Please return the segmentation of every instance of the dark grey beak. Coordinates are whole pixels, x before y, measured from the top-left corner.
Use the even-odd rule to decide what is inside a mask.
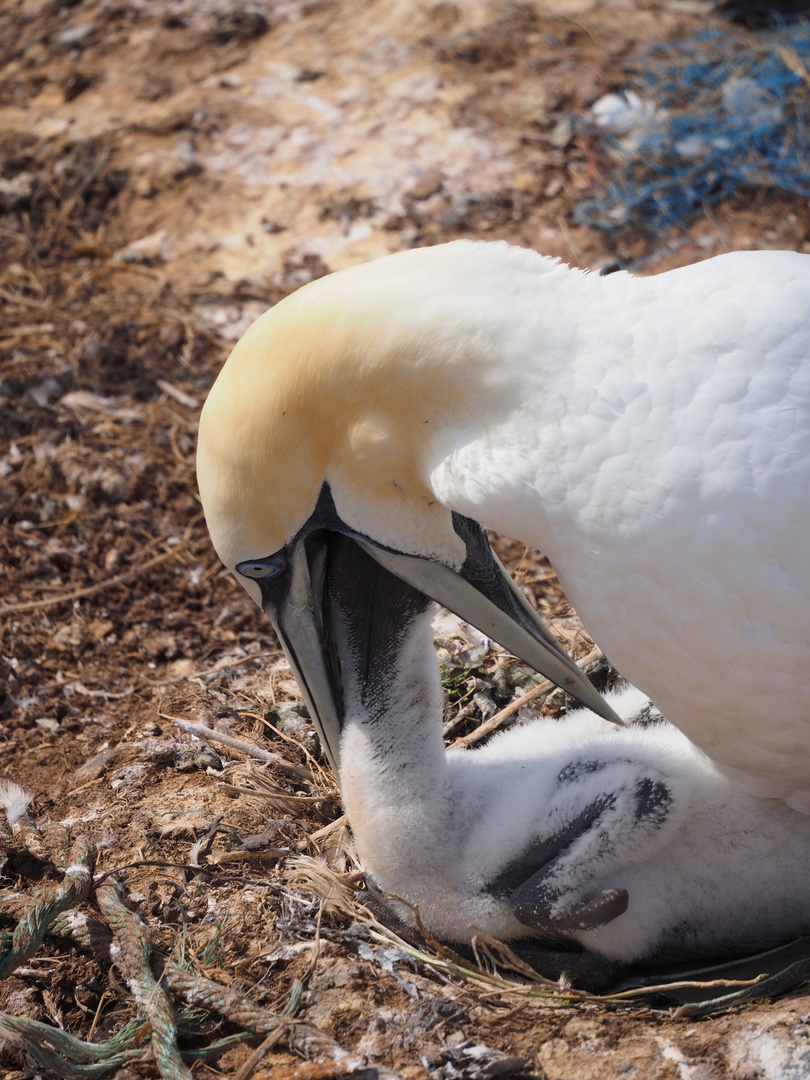
[[[468,557],[458,571],[437,562],[379,547],[368,541],[358,540],[367,552],[389,571],[453,612],[569,693],[581,703],[603,718],[619,725],[623,723],[576,664],[564,651],[517,587],[491,548],[484,529],[474,521],[453,514],[454,528],[465,544]]]
[[[264,611],[272,620],[333,768],[338,772],[340,735],[343,715],[340,665],[336,658],[331,621],[334,598],[329,594],[335,580],[341,580],[341,603],[345,606],[348,579],[355,575],[352,648],[380,662],[380,656],[395,664],[395,649],[387,650],[379,635],[390,635],[396,645],[394,629],[384,621],[387,591],[401,608],[403,581],[416,593],[442,604],[561,687],[594,712],[613,723],[623,724],[588,679],[557,643],[493,553],[483,528],[469,519],[453,514],[455,531],[465,543],[467,558],[458,570],[424,558],[384,548],[346,526],[337,515],[328,487],[324,485],[316,510],[300,532],[284,548],[270,556],[242,562],[235,567],[239,573],[258,582]],[[350,555],[352,547],[336,537],[348,537],[389,573],[368,574],[359,569],[369,564]]]

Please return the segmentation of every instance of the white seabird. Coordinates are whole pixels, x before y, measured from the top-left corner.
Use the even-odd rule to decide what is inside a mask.
[[[381,886],[416,904],[429,930],[462,941],[473,924],[510,939],[525,933],[575,938],[597,957],[626,962],[661,952],[680,956],[767,945],[803,928],[809,821],[777,801],[810,811],[810,675],[807,607],[810,567],[804,546],[810,520],[810,367],[805,360],[810,316],[810,259],[791,253],[739,253],[651,278],[588,275],[508,245],[460,243],[404,253],[306,285],[260,318],[237,345],[208,398],[200,424],[198,474],[207,521],[217,552],[273,620],[339,777],[362,855]],[[444,754],[438,730],[435,663],[421,618],[430,595],[565,686],[600,715],[622,721],[563,652],[493,558],[483,524],[544,549],[587,628],[623,674],[641,688],[685,735],[617,732],[585,716],[560,729],[539,725],[462,758]],[[702,758],[696,746],[749,790],[739,790]]]
[[[547,553],[583,623],[616,667],[725,772],[758,793],[810,812],[810,409],[810,258],[790,252],[738,252],[649,278],[590,275],[509,245],[462,242],[402,253],[332,275],[301,288],[257,320],[233,351],[206,403],[200,423],[198,470],[203,505],[216,550],[273,620],[335,764],[343,705],[324,616],[322,553],[328,535],[347,534],[392,572],[439,601],[559,682],[603,716],[611,712],[500,572],[480,524],[532,544]],[[396,663],[397,627],[391,626],[390,662]]]

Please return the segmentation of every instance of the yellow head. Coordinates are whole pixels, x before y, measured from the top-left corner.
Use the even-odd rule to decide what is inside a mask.
[[[446,510],[437,503],[429,487],[430,469],[465,429],[475,430],[476,404],[485,385],[489,410],[497,408],[497,373],[491,344],[469,324],[469,310],[436,280],[434,251],[418,250],[335,274],[305,286],[259,318],[235,347],[208,398],[199,425],[198,478],[208,526],[217,551],[227,566],[276,551],[295,534],[312,512],[324,481],[329,482],[341,518],[382,544],[456,561],[463,556]]]

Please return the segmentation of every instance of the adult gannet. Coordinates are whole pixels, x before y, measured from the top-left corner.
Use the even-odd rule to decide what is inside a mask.
[[[432,603],[408,585],[394,578],[350,538],[333,534],[325,544],[323,570],[331,654],[342,684],[341,789],[361,861],[400,918],[413,926],[415,907],[422,925],[447,942],[468,942],[477,930],[507,941],[536,938],[530,956],[548,975],[564,971],[596,988],[609,984],[626,964],[738,955],[777,945],[809,930],[810,818],[775,800],[756,797],[721,774],[681,733],[664,721],[641,692],[632,688],[611,695],[612,707],[632,726],[612,727],[584,708],[558,722],[545,718],[502,732],[478,750],[445,751],[442,739],[442,696],[430,622]],[[576,941],[585,951],[579,956],[560,952],[559,941]],[[358,603],[357,577],[366,581],[366,594]]]
[[[273,619],[334,764],[338,764],[341,676],[333,657],[322,566],[329,536],[348,535],[394,574],[445,605],[560,683],[602,716],[611,711],[556,644],[498,567],[481,524],[545,551],[587,629],[620,671],[721,768],[753,792],[810,812],[810,560],[806,541],[810,531],[810,363],[810,258],[790,252],[733,253],[650,278],[590,275],[505,243],[458,242],[394,255],[309,283],[259,318],[233,350],[205,404],[199,431],[198,476],[208,526],[218,554]],[[397,665],[398,625],[391,624],[387,659]],[[359,577],[356,603],[368,600]]]

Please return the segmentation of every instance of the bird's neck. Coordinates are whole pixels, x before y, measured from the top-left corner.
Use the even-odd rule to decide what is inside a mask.
[[[396,649],[385,664],[355,673],[343,662],[343,723],[340,780],[350,818],[353,822],[361,816],[352,807],[362,805],[362,813],[378,815],[400,814],[409,807],[432,804],[441,797],[445,786],[446,762],[442,736],[442,698],[431,625],[432,605],[403,627]]]
[[[645,283],[625,276],[616,281],[569,272],[538,279],[536,292],[514,299],[511,321],[497,333],[493,315],[484,308],[479,314],[478,337],[489,338],[497,357],[489,369],[473,365],[468,380],[477,398],[464,419],[454,416],[431,446],[430,488],[442,504],[499,531],[542,547],[548,554],[554,545],[564,549],[571,539],[564,531],[569,523],[610,534],[612,511],[620,509],[615,495],[617,476],[607,476],[607,468],[626,447],[643,461],[650,456],[650,438],[643,428],[645,401],[650,401],[643,362],[624,330],[635,314],[636,294]]]
[[[336,536],[331,545],[326,583],[331,647],[341,686],[342,720],[340,781],[345,806],[362,860],[385,871],[389,880],[395,882],[402,866],[422,866],[434,872],[433,855],[426,848],[426,840],[449,813],[447,766],[442,737],[442,698],[430,619],[433,607],[424,596],[389,573],[348,538]],[[358,580],[363,582],[362,595],[358,596]]]
[[[428,903],[429,895],[421,897],[413,882],[427,882],[441,891],[448,870],[442,842],[454,813],[443,741],[441,692],[428,611],[412,623],[404,636],[384,691],[372,704],[358,687],[346,686],[346,714],[341,746],[340,782],[345,810],[350,821],[359,857],[364,864],[372,867],[394,896],[408,896],[418,907]]]

